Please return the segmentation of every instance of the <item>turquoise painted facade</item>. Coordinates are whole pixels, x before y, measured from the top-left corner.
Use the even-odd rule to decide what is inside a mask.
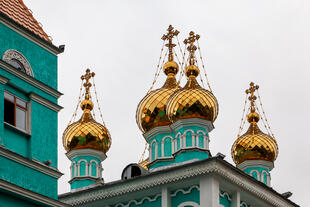
[[[178,207],[183,204],[186,203],[188,203],[188,205],[186,205],[183,207],[194,206],[190,204],[190,203],[199,205],[200,203],[200,199],[199,186],[193,186],[189,187],[172,191],[170,195],[171,197],[171,207]]]
[[[16,188],[20,187],[28,191],[31,196],[25,199],[17,193],[13,193],[8,190],[0,188],[0,196],[1,204],[5,206],[52,206],[37,201],[38,197],[46,198],[46,202],[55,202],[61,205],[58,201],[57,181],[61,174],[57,169],[57,155],[58,111],[62,108],[57,105],[57,100],[61,94],[57,89],[58,74],[57,67],[57,53],[51,52],[53,48],[57,48],[49,43],[38,44],[41,40],[38,37],[28,38],[29,34],[19,25],[14,29],[6,24],[1,12],[0,25],[0,121],[0,182],[8,183]],[[17,56],[25,58],[26,63],[19,61],[26,69],[28,63],[34,77],[20,70],[14,66],[4,58],[8,51],[13,51],[16,56],[12,56],[12,60]],[[5,100],[4,93],[14,97],[15,103]],[[10,117],[14,122],[6,122],[4,116]],[[14,106],[13,111],[5,110],[5,107]],[[26,104],[22,110],[16,106],[19,104]],[[17,123],[22,123],[23,128],[18,127]],[[21,99],[23,103],[18,102]]]
[[[195,160],[199,160],[206,159],[210,157],[209,146],[209,132],[213,129],[212,124],[208,121],[198,118],[191,119],[181,120],[176,123],[177,124],[172,124],[169,128],[165,127],[156,127],[150,131],[159,131],[159,133],[150,133],[144,135],[149,144],[150,148],[150,160],[149,169],[153,170],[157,168],[162,167],[173,165],[177,165],[179,163],[189,162]],[[205,125],[211,127],[206,127],[202,125],[202,123]],[[186,124],[182,124],[185,120]]]

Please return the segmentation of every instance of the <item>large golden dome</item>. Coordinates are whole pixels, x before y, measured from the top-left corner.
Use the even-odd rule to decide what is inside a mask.
[[[86,79],[88,81],[83,85],[86,87],[85,100],[81,104],[81,109],[84,111],[81,117],[78,121],[71,124],[67,127],[63,134],[63,145],[66,151],[68,152],[72,150],[81,149],[92,149],[104,152],[105,154],[109,150],[111,143],[111,138],[109,133],[106,127],[99,123],[94,120],[91,114],[91,110],[93,109],[93,104],[91,100],[88,99],[90,98],[89,91],[89,87],[92,85],[88,82],[89,78],[87,79],[82,76],[82,80]],[[84,77],[90,74],[88,69],[86,74]]]
[[[239,137],[235,142],[232,148],[232,156],[235,163],[239,164],[246,160],[264,160],[274,162],[277,157],[278,153],[278,147],[275,139],[268,135],[262,132],[257,125],[257,121],[259,120],[259,116],[254,111],[255,115],[251,112],[248,117],[248,121],[251,121],[249,128],[246,133]]]
[[[160,88],[150,92],[141,100],[137,108],[136,117],[137,123],[141,131],[145,133],[155,127],[162,126],[170,125],[171,123],[166,114],[166,103],[169,98],[174,92],[178,87],[174,73],[169,73],[166,80],[165,84]],[[178,71],[176,69],[175,73]]]
[[[179,119],[190,118],[200,118],[211,121],[213,123],[217,117],[218,113],[218,103],[214,95],[209,91],[201,87],[198,83],[195,77],[190,76],[188,81],[184,88],[177,90],[169,99],[167,103],[167,114],[171,122],[175,122]]]

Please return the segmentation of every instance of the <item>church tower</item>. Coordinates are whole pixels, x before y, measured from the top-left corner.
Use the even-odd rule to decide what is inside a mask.
[[[72,162],[70,169],[71,173],[71,179],[69,182],[72,190],[89,186],[94,184],[103,180],[102,175],[103,168],[102,167],[101,162],[106,159],[106,153],[109,149],[111,144],[111,138],[109,132],[105,126],[95,121],[92,115],[92,112],[94,105],[91,99],[90,89],[92,85],[89,80],[94,77],[95,73],[91,73],[88,68],[85,75],[81,76],[82,81],[85,81],[83,85],[85,89],[85,93],[84,100],[79,104],[83,112],[81,117],[78,121],[71,124],[67,127],[63,134],[63,145],[67,152],[67,156]]]
[[[209,149],[209,133],[214,128],[213,125],[218,113],[218,104],[216,99],[212,92],[201,87],[198,83],[196,79],[200,71],[197,65],[197,60],[195,54],[197,47],[194,43],[201,37],[190,31],[189,37],[183,41],[187,47],[188,55],[185,70],[181,69],[182,74],[185,74],[188,80],[185,86],[181,88],[176,80],[176,76],[179,70],[179,66],[174,60],[173,48],[177,45],[172,40],[180,33],[170,25],[167,34],[163,35],[162,39],[169,41],[166,45],[168,48],[168,60],[163,66],[163,70],[167,77],[166,81],[162,87],[148,93],[138,105],[136,118],[139,127],[142,131],[146,141],[149,145],[150,154],[148,167],[150,171],[154,171],[165,168],[207,158],[211,156]]]
[[[254,93],[258,90],[259,86],[251,82],[249,89],[246,90],[246,94],[250,94],[248,98],[250,102],[250,112],[247,116],[247,120],[249,123],[249,127],[247,131],[242,135],[238,137],[232,147],[232,157],[238,168],[242,170],[253,177],[257,180],[260,181],[269,186],[271,181],[270,172],[274,167],[274,161],[276,160],[278,153],[278,148],[277,143],[273,136],[264,133],[259,129],[258,124],[259,120],[261,119],[260,115],[255,111],[258,110],[257,106],[255,102],[257,98]]]
[[[56,47],[49,36],[44,31],[41,24],[33,17],[32,13],[25,5],[22,0],[0,0],[0,7],[0,164],[0,206],[67,206],[58,201],[57,185],[58,179],[63,174],[57,170],[57,146],[58,112],[63,108],[56,103],[61,94],[58,90],[58,72],[57,61],[58,55],[64,51],[64,46]]]

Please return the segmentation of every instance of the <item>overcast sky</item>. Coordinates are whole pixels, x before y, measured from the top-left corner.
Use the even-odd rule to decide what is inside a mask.
[[[170,23],[180,31],[179,37],[182,41],[192,29],[201,36],[200,43],[210,82],[219,103],[219,115],[214,124],[215,128],[210,134],[210,150],[214,156],[218,151],[226,155],[226,160],[232,163],[230,150],[238,132],[244,100],[244,91],[252,80],[260,86],[263,104],[279,146],[279,154],[272,172],[272,187],[280,193],[288,191],[293,192],[292,200],[302,206],[310,206],[308,195],[310,183],[309,135],[310,75],[310,29],[309,25],[310,13],[310,2],[305,0],[204,0],[200,1],[136,0],[91,0],[87,1],[59,0],[48,1],[36,0],[24,0],[26,5],[32,10],[36,19],[43,24],[44,30],[52,37],[55,45],[66,44],[65,52],[59,56],[59,81],[58,88],[64,94],[59,100],[59,104],[65,108],[59,114],[59,133],[58,137],[59,149],[59,170],[65,174],[59,181],[59,194],[69,192],[69,171],[70,163],[66,156],[62,144],[62,134],[76,106],[81,82],[80,77],[88,67],[96,73],[97,90],[105,122],[111,134],[113,142],[107,158],[103,163],[104,171],[103,175],[106,182],[120,179],[122,170],[127,164],[138,161],[144,148],[144,139],[136,124],[135,116],[137,104],[143,98],[150,86],[154,76],[162,42],[160,38]],[[164,76],[161,74],[157,87],[163,83]]]

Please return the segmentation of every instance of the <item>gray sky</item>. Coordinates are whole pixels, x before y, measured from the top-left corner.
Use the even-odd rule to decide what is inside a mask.
[[[279,155],[272,173],[272,187],[280,193],[288,191],[293,192],[292,200],[302,206],[310,206],[308,196],[310,161],[308,153],[310,142],[308,137],[310,96],[308,91],[310,87],[310,29],[309,25],[310,13],[310,2],[299,0],[205,0],[199,1],[161,0],[92,0],[88,1],[58,0],[49,1],[33,0],[24,0],[26,5],[32,10],[36,19],[42,23],[46,32],[53,37],[55,45],[66,44],[65,53],[59,56],[59,90],[64,93],[58,103],[65,107],[59,114],[59,170],[66,174],[59,181],[59,193],[69,192],[69,171],[70,163],[62,146],[62,133],[66,127],[77,103],[81,75],[88,67],[96,73],[96,84],[104,119],[112,137],[113,142],[107,158],[103,163],[105,182],[120,179],[123,167],[132,162],[137,162],[144,148],[144,139],[136,124],[135,115],[137,105],[147,92],[153,79],[162,43],[160,38],[170,23],[180,31],[179,39],[183,40],[191,30],[201,35],[200,43],[210,82],[219,103],[219,115],[214,124],[216,128],[210,134],[210,148],[212,155],[222,151],[226,156],[226,160],[232,163],[230,150],[238,132],[244,100],[244,92],[251,80],[259,84],[263,104],[279,146]],[[164,75],[160,76],[157,87],[163,83]]]

